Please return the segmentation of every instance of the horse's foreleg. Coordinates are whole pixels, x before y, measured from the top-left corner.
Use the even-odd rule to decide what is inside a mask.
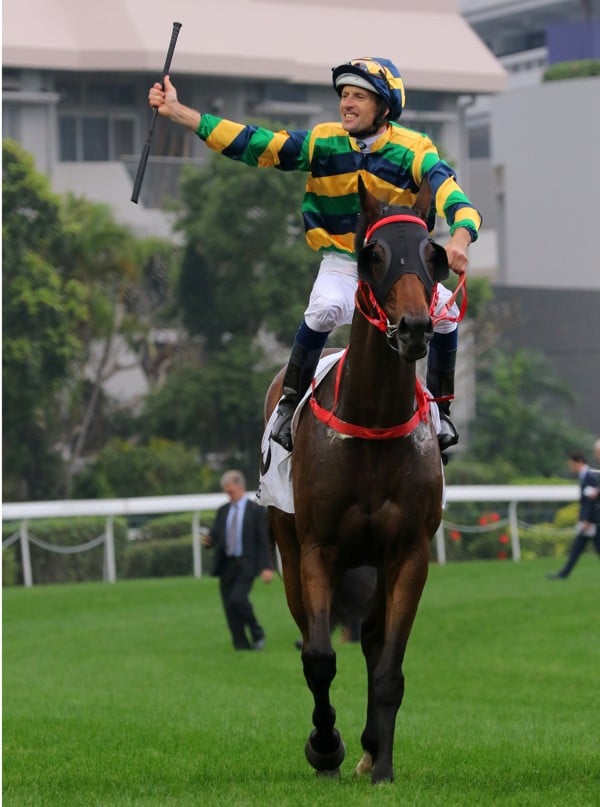
[[[270,508],[270,520],[271,528],[276,539],[281,561],[281,566],[285,592],[288,607],[293,618],[301,632],[305,641],[308,634],[308,626],[303,603],[300,570],[300,549],[296,535],[294,520],[294,516],[275,509]]]
[[[406,647],[428,572],[428,543],[416,547],[403,558],[395,580],[388,577],[387,590],[385,640],[381,655],[373,674],[373,691],[378,730],[378,747],[371,777],[373,783],[393,780],[393,750],[396,719],[404,694],[404,678],[402,667]]]
[[[365,727],[361,736],[361,743],[363,750],[363,755],[357,765],[355,771],[356,775],[361,776],[371,773],[374,761],[378,756],[379,740],[378,714],[374,690],[374,671],[380,658],[383,647],[385,634],[385,614],[386,604],[385,591],[378,585],[377,593],[368,616],[363,622],[361,632],[361,645],[367,668],[367,710]]]
[[[314,700],[314,708],[312,717],[314,728],[309,737],[305,750],[307,760],[319,772],[336,772],[345,756],[345,748],[340,735],[335,726],[336,715],[329,696],[331,683],[336,675],[336,655],[332,646],[330,634],[330,613],[332,598],[332,587],[329,560],[317,546],[302,558],[301,566],[302,592],[305,612],[308,622],[308,639],[304,641],[302,656],[304,674]]]

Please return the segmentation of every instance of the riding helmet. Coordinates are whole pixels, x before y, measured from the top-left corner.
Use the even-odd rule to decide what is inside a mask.
[[[394,64],[387,59],[376,57],[364,57],[355,59],[332,69],[332,74],[333,85],[337,93],[341,95],[342,87],[346,85],[358,86],[370,90],[384,99],[389,110],[388,120],[398,120],[404,107],[405,101],[404,85],[400,73]]]

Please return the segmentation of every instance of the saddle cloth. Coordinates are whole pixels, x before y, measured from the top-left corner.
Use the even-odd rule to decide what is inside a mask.
[[[261,443],[261,456],[259,484],[256,497],[258,503],[264,506],[274,506],[283,511],[289,513],[295,513],[291,474],[291,464],[292,454],[270,438],[277,412],[276,406],[265,427]],[[315,374],[315,385],[318,386],[329,371],[340,359],[344,351],[341,349],[337,352],[328,354],[320,359]],[[292,421],[292,438],[294,438],[299,416],[312,391],[310,386],[295,411]],[[440,421],[438,405],[432,400],[430,406],[430,416],[436,435],[440,430]]]

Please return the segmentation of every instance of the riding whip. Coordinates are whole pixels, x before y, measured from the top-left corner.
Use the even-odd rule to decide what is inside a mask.
[[[147,138],[139,162],[132,192],[131,201],[137,204],[141,187],[147,164],[154,130],[158,115],[158,110],[156,107],[153,113],[150,127],[148,131]],[[173,22],[172,27],[172,33],[162,73],[162,77],[169,73],[172,58],[179,33],[182,24],[179,22]]]

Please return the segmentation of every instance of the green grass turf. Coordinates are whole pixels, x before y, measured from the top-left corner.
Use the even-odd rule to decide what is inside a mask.
[[[359,646],[335,641],[339,664],[331,695],[348,752],[340,780],[319,780],[305,761],[303,747],[311,727],[312,702],[302,676],[299,654],[292,645],[298,634],[287,611],[281,580],[267,587],[257,580],[251,597],[267,632],[267,647],[262,653],[235,653],[230,646],[215,580],[186,578],[5,589],[3,593],[3,800],[5,807],[133,806],[252,805],[489,805],[590,807],[600,804],[600,758],[598,674],[600,667],[599,617],[600,569],[596,557],[585,555],[568,581],[545,580],[551,561],[458,563],[432,568],[405,659],[406,692],[396,728],[395,783],[373,787],[367,779],[354,780],[351,772],[361,753],[359,739],[364,719],[365,674]]]

